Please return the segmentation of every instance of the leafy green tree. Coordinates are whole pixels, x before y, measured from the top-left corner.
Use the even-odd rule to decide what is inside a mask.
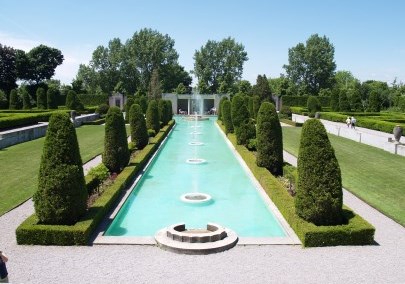
[[[334,87],[340,89],[355,89],[357,84],[359,84],[360,83],[358,79],[354,77],[350,71],[346,71],[342,70],[341,71],[337,71],[335,74],[334,79],[335,82]]]
[[[129,113],[130,121],[129,119],[130,124],[131,138],[132,143],[134,143],[137,148],[138,149],[142,149],[148,144],[149,138],[147,129],[146,125],[146,121],[143,114],[141,107],[137,104],[133,104],[130,109]]]
[[[318,112],[322,111],[322,107],[318,99],[314,96],[309,96],[307,100],[307,106],[310,117],[312,117],[314,116],[316,112]]]
[[[157,69],[155,69],[154,71],[153,69],[151,80],[149,86],[148,95],[148,99],[151,100],[157,100],[162,98],[162,92],[161,83],[159,78],[159,74]]]
[[[268,81],[266,75],[261,76],[259,74],[256,80],[256,84],[253,86],[252,91],[253,94],[259,96],[261,101],[261,102],[266,101],[273,102],[271,89]]]
[[[44,89],[45,88],[39,87],[36,92],[37,100],[37,108],[40,109],[46,109],[47,107],[46,93]]]
[[[22,107],[22,100],[18,93],[16,89],[12,89],[10,93],[9,105],[9,109],[21,109]]]
[[[341,89],[339,95],[339,111],[344,112],[350,112],[351,110],[350,102],[349,101],[347,95],[347,90],[343,89]]]
[[[350,104],[353,111],[358,112],[360,112],[364,111],[363,106],[361,99],[361,95],[359,90],[356,88],[354,89],[352,89],[348,90]]]
[[[244,98],[243,96],[238,94],[234,96],[231,102],[231,117],[234,128],[235,129],[239,128],[238,127],[249,119],[249,113],[247,108],[245,104]]]
[[[168,115],[168,110],[166,102],[166,100],[159,100],[158,103],[159,115],[159,119],[162,125],[163,126],[167,125],[168,121],[169,122],[168,118],[169,114]]]
[[[249,117],[253,119],[255,119],[255,115],[253,109],[254,100],[252,96],[249,96],[248,99],[248,107]]]
[[[252,88],[251,83],[247,80],[241,80],[237,82],[236,85],[238,93],[244,94],[245,95],[251,95]]]
[[[179,84],[174,91],[177,94],[186,94],[187,92],[187,90],[183,83],[179,83]]]
[[[121,172],[128,164],[130,157],[124,119],[122,113],[118,107],[113,106],[109,108],[106,116],[105,131],[104,148],[104,152],[102,158],[104,165],[108,168],[110,172],[117,173]]]
[[[66,97],[66,107],[71,110],[80,110],[84,108],[80,100],[75,91],[71,90],[69,90]]]
[[[188,72],[184,70],[184,67],[176,63],[173,64],[163,65],[159,68],[159,77],[161,82],[161,86],[162,92],[173,92],[181,83],[185,89],[185,93],[191,93],[192,89],[190,85],[192,82],[192,78]]]
[[[222,104],[222,119],[225,126],[225,130],[226,134],[231,133],[235,132],[234,131],[231,115],[231,102],[228,100],[224,100]]]
[[[200,93],[218,93],[221,83],[224,83],[221,89],[222,93],[231,93],[233,87],[241,77],[243,72],[243,63],[248,60],[247,54],[244,49],[243,45],[238,43],[233,39],[229,37],[219,42],[211,40],[194,53],[194,73],[198,80],[198,86]]]
[[[7,101],[7,96],[4,91],[0,89],[0,109],[7,109],[9,106],[8,99]]]
[[[368,111],[371,112],[380,112],[381,108],[381,98],[380,94],[376,91],[372,91],[370,94],[368,102]]]
[[[295,205],[296,213],[304,219],[317,225],[336,225],[342,223],[342,206],[343,200],[341,174],[340,168],[333,149],[330,143],[325,128],[319,120],[311,119],[305,122],[302,129],[298,159],[298,186],[297,193],[295,197]]]
[[[263,102],[260,107],[257,117],[257,126],[256,130],[257,148],[256,164],[260,167],[265,167],[274,175],[278,176],[283,174],[283,154],[282,131],[278,116],[274,105],[269,102]]]
[[[339,103],[339,89],[336,88],[331,91],[330,102],[330,106],[332,111],[337,112],[340,110]]]
[[[155,131],[155,135],[156,134],[160,131],[160,125],[159,118],[160,120],[159,113],[158,104],[156,100],[151,100],[150,102],[149,100],[148,107],[146,113],[146,121],[147,129],[151,129]]]
[[[7,95],[12,89],[17,87],[16,80],[17,82],[16,61],[16,52],[13,48],[5,46],[0,43],[0,89],[3,90]]]
[[[33,197],[36,215],[41,223],[46,224],[71,225],[77,222],[81,216],[85,214],[87,206],[87,191],[85,183],[81,158],[76,133],[68,115],[64,113],[55,113],[50,118],[42,154],[40,168],[38,177],[38,188]]]
[[[19,88],[20,96],[23,101],[23,109],[28,110],[32,108],[31,103],[31,98],[26,88],[25,87],[21,87]]]
[[[257,120],[256,119],[261,103],[260,105],[260,97],[258,95],[254,95],[253,98],[253,119]]]
[[[48,88],[47,93],[47,108],[50,109],[57,109],[58,107],[57,103],[57,99],[59,95],[59,93],[58,89],[55,88],[51,86],[51,87]]]
[[[297,86],[303,90],[303,92],[313,95],[317,95],[321,89],[329,88],[333,86],[336,66],[334,59],[334,47],[325,36],[321,37],[316,34],[314,34],[307,40],[305,45],[301,43],[294,47],[289,49],[289,64],[284,66],[288,78]]]

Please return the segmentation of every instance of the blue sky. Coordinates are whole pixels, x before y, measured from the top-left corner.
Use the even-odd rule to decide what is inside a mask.
[[[288,49],[307,39],[312,34],[326,35],[335,47],[335,60],[338,70],[347,70],[362,81],[370,79],[392,82],[395,78],[405,83],[405,1],[397,0],[334,0],[280,1],[250,0],[206,0],[202,1],[184,0],[116,1],[36,0],[0,0],[0,43],[27,51],[33,47],[42,44],[60,49],[65,57],[64,64],[57,68],[55,78],[69,84],[76,75],[80,63],[88,63],[95,48],[99,45],[107,45],[109,40],[118,37],[123,43],[136,32],[145,27],[157,30],[175,40],[175,48],[180,55],[179,62],[188,71],[193,69],[193,53],[209,40],[220,40],[230,36],[245,46],[249,59],[244,66],[243,78],[254,83],[258,74],[265,74],[269,77],[279,77],[280,73],[284,73],[283,65],[288,63]]]

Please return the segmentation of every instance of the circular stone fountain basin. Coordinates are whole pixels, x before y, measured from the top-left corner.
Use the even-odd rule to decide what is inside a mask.
[[[186,162],[190,164],[201,164],[206,162],[206,160],[205,159],[195,158],[190,158],[192,159],[187,159]]]
[[[209,120],[209,117],[204,117],[200,115],[194,116],[196,115],[190,115],[185,117],[182,119],[193,121],[197,120],[198,121]]]
[[[209,203],[208,202],[212,201],[212,197],[208,194],[195,192],[193,193],[189,193],[183,194],[180,198],[183,202],[195,204]]]
[[[185,223],[180,223],[168,227],[161,230],[155,235],[155,239],[160,247],[163,249],[178,253],[189,254],[206,254],[220,252],[231,248],[236,245],[238,238],[235,232],[213,223],[208,223],[206,229],[186,229]]]

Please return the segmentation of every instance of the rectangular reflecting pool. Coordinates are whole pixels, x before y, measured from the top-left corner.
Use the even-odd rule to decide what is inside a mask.
[[[257,187],[257,183],[239,161],[225,139],[224,135],[216,125],[216,117],[212,117],[208,120],[195,122],[186,120],[181,117],[176,117],[176,125],[143,175],[137,183],[103,236],[132,236],[137,237],[154,236],[157,231],[173,224],[185,222],[187,228],[205,228],[208,222],[215,223],[233,230],[241,237],[285,237],[287,234],[280,223],[262,197]],[[187,193],[203,193],[212,196],[212,201],[205,204],[191,204],[181,200],[181,196]],[[205,159],[203,164],[189,164],[187,159]]]

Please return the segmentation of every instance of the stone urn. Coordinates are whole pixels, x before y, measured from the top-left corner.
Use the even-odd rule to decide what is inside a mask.
[[[315,114],[315,118],[318,119],[320,119],[321,115],[320,112],[316,112]]]
[[[396,125],[393,130],[394,137],[396,142],[399,142],[401,137],[403,133],[403,130],[401,126],[397,125]]]

